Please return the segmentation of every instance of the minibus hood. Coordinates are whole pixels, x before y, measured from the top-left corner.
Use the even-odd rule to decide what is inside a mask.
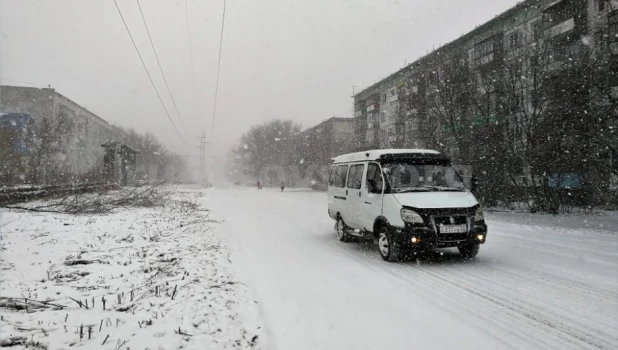
[[[399,203],[404,206],[423,209],[442,208],[468,208],[478,204],[478,202],[474,196],[468,191],[464,191],[460,192],[412,192],[393,194]]]

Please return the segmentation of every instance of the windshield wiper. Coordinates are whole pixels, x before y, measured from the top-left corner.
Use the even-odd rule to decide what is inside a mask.
[[[424,187],[433,189],[437,191],[461,191],[465,190],[465,187],[461,187],[443,186],[426,185],[422,187]]]
[[[391,189],[391,192],[396,193],[415,192],[424,192],[433,191],[433,189],[432,188],[428,188],[425,186],[420,186],[422,187],[403,188],[397,188]]]

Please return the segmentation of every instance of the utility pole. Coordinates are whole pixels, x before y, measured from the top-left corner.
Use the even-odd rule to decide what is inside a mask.
[[[199,136],[200,142],[200,150],[199,173],[199,184],[204,185],[207,181],[205,171],[206,149],[206,145],[210,142],[207,142],[206,135],[205,131],[203,130],[200,137]]]

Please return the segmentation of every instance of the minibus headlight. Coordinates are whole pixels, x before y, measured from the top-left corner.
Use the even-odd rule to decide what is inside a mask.
[[[401,216],[403,221],[409,223],[419,224],[423,224],[424,222],[422,218],[419,214],[412,210],[403,208],[401,211]]]
[[[480,222],[484,221],[484,215],[482,210],[481,207],[478,207],[475,213],[475,222]]]

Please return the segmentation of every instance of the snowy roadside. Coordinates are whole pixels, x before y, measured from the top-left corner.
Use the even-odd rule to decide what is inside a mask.
[[[601,234],[606,234],[615,235],[618,231],[618,211],[603,211],[599,210],[589,214],[576,213],[568,214],[560,214],[556,215],[539,213],[532,213],[513,211],[495,211],[490,209],[484,214],[489,221],[493,221],[516,225],[524,225],[534,227],[549,228],[559,230],[579,230],[577,231],[592,230]]]
[[[237,279],[229,259],[229,250],[217,231],[218,223],[209,218],[209,212],[194,205],[203,192],[180,189],[162,207],[118,209],[107,215],[73,215],[0,209],[0,265],[2,282],[0,286],[0,347],[14,344],[14,348],[66,349],[70,347],[124,349],[268,348],[268,336],[262,322],[258,307],[246,285]]]

